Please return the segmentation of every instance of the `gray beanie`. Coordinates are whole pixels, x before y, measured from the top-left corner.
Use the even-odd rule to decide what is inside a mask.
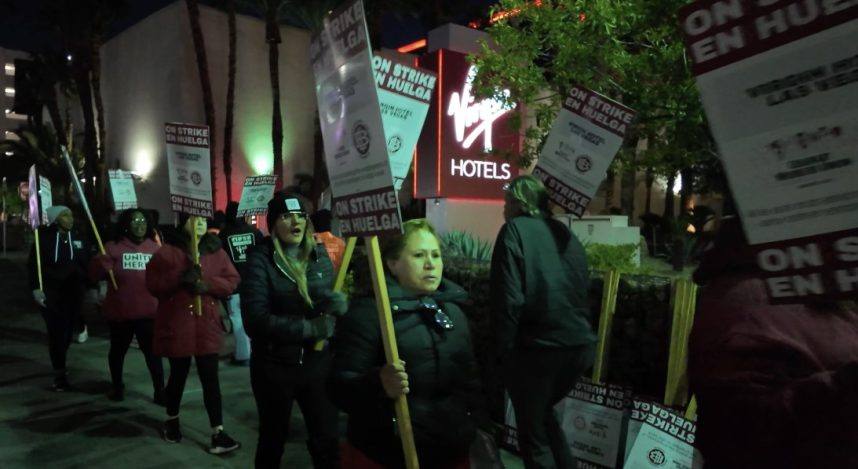
[[[54,205],[46,209],[48,225],[53,224],[56,220],[62,213],[66,211],[71,211],[68,207],[61,205]]]

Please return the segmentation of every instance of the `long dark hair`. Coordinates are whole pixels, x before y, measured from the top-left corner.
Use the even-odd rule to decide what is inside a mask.
[[[130,208],[121,212],[117,219],[116,242],[124,238],[130,238],[130,226],[134,213],[139,213],[143,215],[147,224],[147,229],[143,239],[150,239],[153,237],[154,229],[154,223],[153,223],[150,215],[150,211],[142,208]]]

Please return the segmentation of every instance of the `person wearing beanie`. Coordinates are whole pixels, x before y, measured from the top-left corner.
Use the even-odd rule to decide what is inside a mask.
[[[90,257],[90,244],[72,231],[74,224],[74,216],[67,206],[55,205],[47,209],[48,226],[38,230],[42,278],[42,287],[39,286],[35,245],[31,249],[29,259],[29,282],[34,300],[38,305],[46,325],[48,335],[49,353],[55,376],[53,390],[60,392],[70,390],[66,369],[67,354],[73,335],[74,328],[80,315],[85,292],[88,284],[87,267]]]
[[[154,319],[159,301],[146,288],[146,265],[160,248],[151,238],[152,226],[145,209],[131,208],[122,212],[118,217],[116,239],[105,244],[105,253],[95,256],[89,266],[90,279],[95,282],[106,280],[112,271],[118,288],[108,287],[102,310],[106,317],[110,333],[110,347],[108,359],[112,388],[108,395],[111,400],[120,401],[124,399],[125,386],[123,380],[124,359],[134,336],[144,357],[152,380],[154,403],[165,406],[162,359],[151,354],[154,325]]]
[[[237,216],[239,202],[232,201],[227,204],[224,227],[219,231],[218,236],[231,261],[242,278],[246,275],[245,270],[247,263],[247,250],[263,241],[263,234],[256,228],[247,224],[244,219]],[[228,297],[226,303],[235,341],[235,349],[233,359],[233,364],[239,366],[248,366],[250,355],[250,340],[245,331],[241,317],[240,295],[237,291]]]
[[[150,293],[159,300],[154,324],[153,353],[157,356],[166,357],[171,365],[165,392],[167,418],[162,433],[163,440],[178,444],[182,438],[179,420],[179,409],[192,358],[195,362],[202,389],[204,403],[212,430],[211,444],[207,452],[220,455],[239,449],[240,444],[225,433],[223,426],[222,403],[218,372],[218,353],[222,346],[224,332],[220,317],[221,301],[233,293],[239,282],[239,276],[223,249],[217,236],[207,232],[207,222],[204,218],[181,215],[179,228],[165,237],[166,244],[157,251],[146,267],[146,284]],[[194,264],[191,255],[191,244],[194,233],[198,238],[199,265]],[[202,307],[201,315],[196,311],[195,304],[199,295]]]
[[[344,315],[348,307],[345,296],[332,291],[334,276],[333,267],[324,247],[315,243],[305,201],[295,194],[280,192],[268,203],[267,223],[271,235],[248,252],[244,279],[241,284],[241,307],[244,323],[252,345],[250,368],[252,388],[259,414],[259,436],[255,459],[256,468],[280,468],[293,402],[298,402],[309,432],[307,444],[315,469],[332,469],[340,467],[338,412],[327,396],[325,384],[331,365],[332,353],[327,345],[321,350],[315,350],[315,343],[332,337],[334,329],[334,317]]]

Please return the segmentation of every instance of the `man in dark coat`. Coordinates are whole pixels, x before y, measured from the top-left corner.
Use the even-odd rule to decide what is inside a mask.
[[[578,377],[592,365],[596,338],[592,329],[588,304],[588,268],[583,246],[565,225],[549,217],[548,194],[540,181],[532,176],[521,176],[511,182],[505,197],[504,216],[506,220],[495,242],[491,270],[491,285],[498,352],[505,365],[505,380],[515,412],[520,445],[526,468],[574,468],[575,462],[552,407],[572,389]]]
[[[236,269],[242,278],[246,277],[247,252],[250,248],[260,243],[263,239],[262,233],[256,228],[246,223],[243,218],[237,216],[239,202],[231,201],[227,206],[225,215],[226,219],[224,227],[218,233],[222,245]],[[232,363],[241,366],[248,366],[250,357],[250,340],[245,331],[241,316],[240,295],[238,290],[227,298],[227,307],[235,340],[235,350]]]
[[[87,268],[91,253],[89,243],[72,231],[74,224],[74,216],[68,207],[58,205],[47,208],[48,227],[39,229],[42,286],[39,285],[35,244],[31,250],[29,260],[29,280],[34,300],[38,305],[47,327],[50,358],[55,375],[54,382],[54,391],[65,391],[69,389],[66,368],[66,358],[68,349],[72,339],[73,329],[79,318],[87,284]]]

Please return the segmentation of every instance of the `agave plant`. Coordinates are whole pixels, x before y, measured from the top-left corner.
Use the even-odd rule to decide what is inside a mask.
[[[452,231],[441,236],[441,243],[446,257],[451,257],[477,261],[491,261],[492,247],[490,243],[474,236],[466,231]]]

